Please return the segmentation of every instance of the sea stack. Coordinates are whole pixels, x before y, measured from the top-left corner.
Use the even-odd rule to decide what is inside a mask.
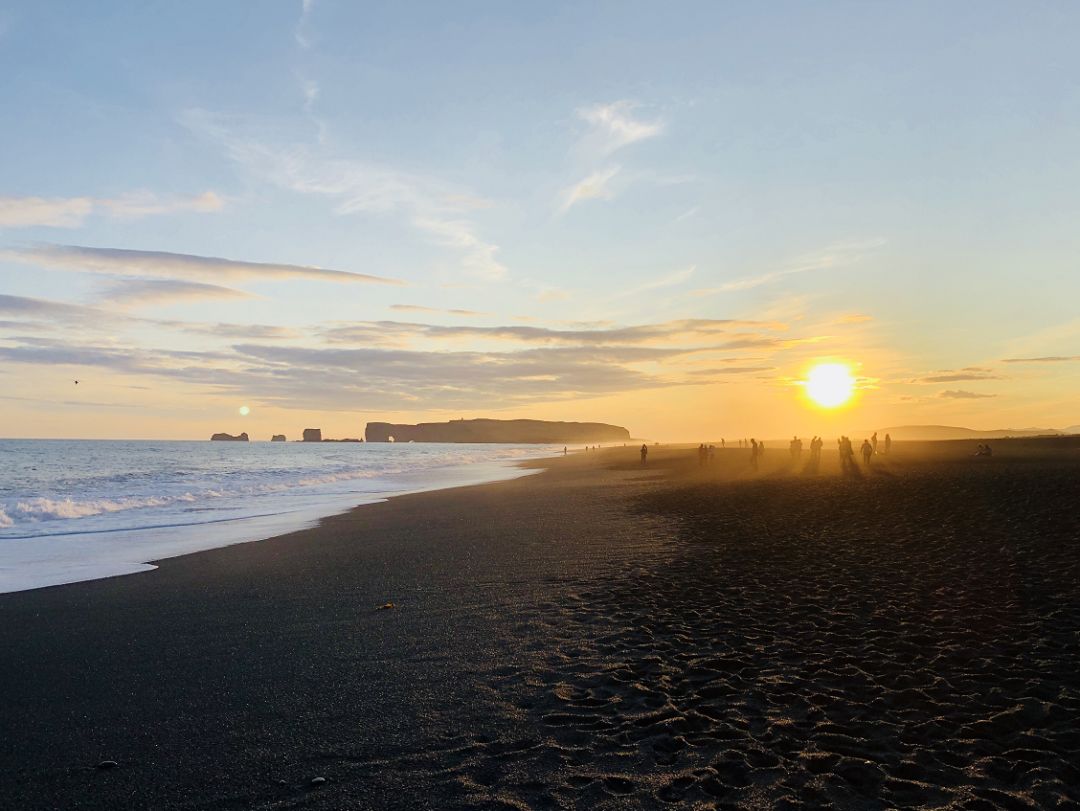
[[[303,442],[321,442],[322,438],[321,429],[317,428],[308,428],[303,430]]]
[[[285,434],[276,434],[271,437],[271,442],[287,442]]]
[[[249,441],[248,433],[244,432],[236,436],[226,433],[216,433],[211,436],[211,441],[236,441],[245,442]]]
[[[630,441],[630,431],[624,427],[601,423],[561,422],[521,419],[515,420],[463,419],[444,423],[394,424],[373,421],[367,424],[365,434],[366,442],[516,443],[525,444],[534,443],[625,442]]]

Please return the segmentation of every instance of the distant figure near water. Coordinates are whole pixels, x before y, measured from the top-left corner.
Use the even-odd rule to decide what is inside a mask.
[[[864,464],[868,466],[870,465],[874,450],[872,444],[867,440],[865,438],[861,447],[861,451],[864,459]]]
[[[884,451],[887,456],[891,451],[892,442],[890,434],[886,433],[884,441]]]
[[[640,457],[642,465],[646,465],[647,461],[648,451],[647,445],[643,443],[640,449]]]
[[[758,469],[759,446],[755,439],[751,437],[750,441],[751,453],[751,465],[754,470]]]

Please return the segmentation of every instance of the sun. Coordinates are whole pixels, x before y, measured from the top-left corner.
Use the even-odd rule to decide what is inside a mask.
[[[244,404],[238,409],[240,416],[247,416],[250,412],[250,408]]]
[[[855,390],[855,380],[848,365],[839,363],[822,363],[815,366],[810,370],[805,383],[805,390],[810,399],[823,408],[836,408],[850,400]]]

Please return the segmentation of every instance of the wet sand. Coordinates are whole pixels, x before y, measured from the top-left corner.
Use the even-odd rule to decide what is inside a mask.
[[[654,448],[643,470],[632,447],[555,460],[544,473],[511,482],[402,497],[326,520],[315,530],[165,561],[157,572],[0,596],[0,807],[5,808],[928,808],[1080,808],[1080,443],[1066,439],[995,442],[992,459],[971,458],[974,443],[901,444],[858,476],[840,476],[833,445],[814,475],[772,443],[757,474],[748,469],[748,452],[729,448],[703,469],[688,449]]]

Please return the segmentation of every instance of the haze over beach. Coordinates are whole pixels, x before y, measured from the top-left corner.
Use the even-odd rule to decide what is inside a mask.
[[[286,0],[270,3],[44,3],[0,8],[0,395],[0,809],[942,809],[1080,809],[1080,275],[1079,6],[999,3],[398,3]]]

